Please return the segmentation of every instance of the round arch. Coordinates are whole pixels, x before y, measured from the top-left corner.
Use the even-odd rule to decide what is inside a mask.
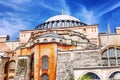
[[[15,71],[15,67],[16,63],[15,60],[11,60],[10,62],[9,60],[9,70],[10,72],[14,72]]]
[[[41,79],[44,80],[49,80],[49,78],[48,74],[42,74]]]
[[[15,77],[11,76],[7,79],[10,80],[14,80],[14,78]]]
[[[116,70],[117,71],[112,71],[108,76],[109,79],[116,79],[116,80],[120,79],[120,71]]]
[[[101,79],[100,75],[99,77],[96,71],[96,73],[94,72],[86,72],[82,74],[77,80],[83,80],[92,79],[90,80],[95,79],[101,80]]]
[[[120,64],[120,46],[116,46],[113,45],[109,46],[108,46],[101,50],[100,52],[102,61],[101,60],[101,65],[104,66],[119,66]]]
[[[111,45],[104,47],[102,50],[101,48],[100,54],[101,54],[108,49],[114,47],[112,48],[116,48],[120,49],[120,46],[112,45]]]

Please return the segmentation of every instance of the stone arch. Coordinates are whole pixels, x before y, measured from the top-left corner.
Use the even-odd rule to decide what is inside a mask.
[[[101,61],[102,59],[101,64],[103,66],[116,66],[120,65],[120,47],[118,46],[109,46],[105,47],[105,48],[101,50],[100,55],[101,53]],[[117,57],[117,58],[116,59],[116,57]]]
[[[15,80],[13,76],[11,76],[7,79],[10,80]]]
[[[116,71],[118,70],[111,72],[108,76],[109,79],[113,79],[117,80],[120,79],[120,71]]]
[[[9,71],[11,72],[15,71],[15,64],[16,66],[15,60],[11,60],[9,63]]]
[[[41,77],[42,80],[49,80],[49,78],[48,74],[43,74]]]
[[[120,46],[112,45],[108,45],[110,46],[107,46],[102,49],[101,49],[100,53],[102,54],[105,50],[112,47],[117,48],[119,48],[120,50]]]
[[[86,78],[89,78],[92,80],[92,79],[96,79],[101,80],[102,79],[98,73],[96,72],[92,72],[94,71],[90,72],[85,72],[76,80],[85,80],[81,78],[83,78],[83,76],[86,76]],[[87,76],[88,76],[89,77],[87,77]],[[86,80],[87,80],[88,79],[86,79]]]

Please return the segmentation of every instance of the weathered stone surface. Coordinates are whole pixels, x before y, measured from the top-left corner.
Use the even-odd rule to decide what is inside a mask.
[[[72,66],[71,62],[72,64],[71,58],[71,54],[69,53],[59,53],[58,51],[58,56],[57,69],[57,74],[56,78],[57,76],[56,80],[68,80],[72,77],[71,76],[72,73],[71,73],[73,69],[72,70]]]
[[[73,68],[77,68],[92,67],[99,66],[101,58],[100,60],[100,58],[99,51],[93,50],[89,51],[85,50],[87,51],[79,51],[81,50],[77,51],[75,50],[73,51],[68,51],[64,52],[66,51],[62,52],[63,51],[59,52],[58,53],[57,71],[57,79],[55,80],[70,80],[71,76],[72,74],[73,76]]]
[[[29,76],[30,70],[30,60],[28,56],[23,56],[25,57],[19,57],[18,59],[16,71],[16,78],[14,79],[19,80],[30,80],[30,74]]]

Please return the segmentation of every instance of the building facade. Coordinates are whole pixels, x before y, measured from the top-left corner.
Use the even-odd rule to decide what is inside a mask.
[[[99,33],[97,24],[89,25],[80,21],[80,20],[74,17],[67,15],[57,15],[50,18],[43,23],[39,25],[33,30],[21,30],[19,40],[14,41],[10,41],[8,36],[0,36],[0,80],[89,80],[87,79],[94,80],[119,80],[120,78],[120,28],[116,26],[116,32],[115,34],[105,33]],[[87,77],[86,79],[84,78]]]

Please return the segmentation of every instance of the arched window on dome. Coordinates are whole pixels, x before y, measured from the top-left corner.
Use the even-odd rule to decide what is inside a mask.
[[[43,27],[44,29],[48,28],[48,23],[45,23],[45,26]]]
[[[43,56],[42,59],[42,70],[44,70],[48,69],[49,60],[48,56]]]
[[[38,26],[39,29],[43,29],[45,25],[46,24],[42,24],[39,28]]]
[[[50,23],[52,22],[48,23],[48,28],[51,28],[52,27],[52,23]]]
[[[61,20],[57,23],[59,24],[58,27],[62,27],[62,21]]]
[[[77,26],[77,22],[75,20],[74,22],[74,26]]]
[[[43,74],[42,76],[42,80],[49,80],[49,78],[47,74]]]
[[[65,27],[65,21],[62,22],[62,27]]]
[[[64,27],[67,27],[67,21],[64,22]]]
[[[70,23],[68,19],[66,22],[66,27],[70,27]]]
[[[81,23],[79,21],[78,25],[81,26]]]
[[[103,51],[102,56],[102,65],[105,66],[116,66],[120,65],[120,49],[118,49],[120,48],[111,47],[107,48],[107,49]]]
[[[56,26],[56,22],[57,24],[56,20],[54,23],[53,21],[53,28],[57,27]]]

